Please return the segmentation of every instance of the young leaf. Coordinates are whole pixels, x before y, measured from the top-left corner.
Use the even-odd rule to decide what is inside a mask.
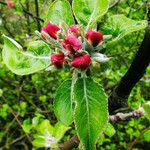
[[[70,25],[74,24],[74,20],[70,5],[68,1],[66,0],[57,0],[55,1],[51,4],[47,15],[46,22],[47,23],[49,21],[51,21],[56,24],[59,25],[61,21],[63,21],[69,25]]]
[[[49,120],[45,119],[44,119],[39,122],[41,123],[35,126],[33,125],[35,124],[32,124],[34,128],[35,131],[36,129],[36,134],[34,135],[35,139],[33,142],[33,146],[34,145],[37,147],[50,147],[52,148],[57,146],[57,144],[63,136],[65,133],[65,132],[70,128],[66,126],[60,122],[58,122],[54,125],[56,126],[52,126]]]
[[[46,142],[45,137],[41,136],[39,136],[35,138],[32,142],[33,145],[37,147],[46,147]]]
[[[77,103],[75,111],[75,123],[78,135],[80,140],[83,145],[85,150],[94,150],[95,145],[99,136],[103,131],[105,127],[108,127],[106,125],[108,121],[107,99],[107,98],[102,88],[98,83],[94,82],[91,78],[87,78],[83,77],[84,78],[79,78],[76,82],[74,88],[74,98]]]
[[[140,30],[145,29],[147,25],[147,21],[146,20],[138,21],[137,21],[130,19],[123,15],[114,15],[109,18],[101,29],[104,35],[105,34],[111,34],[113,36],[112,41],[111,39],[108,43],[110,44],[116,42],[125,36],[133,32]]]
[[[50,65],[50,59],[49,57],[50,53],[50,49],[48,45],[45,42],[41,41],[35,41],[30,43],[28,48],[28,52],[24,51],[23,50],[21,46],[17,42],[10,38],[6,36],[4,36],[4,45],[2,53],[3,60],[7,67],[14,73],[20,75],[25,75],[33,73],[41,70],[46,68],[46,67]]]
[[[65,133],[65,132],[70,128],[66,126],[60,122],[57,122],[54,127],[54,135],[58,142],[62,137],[63,137]]]
[[[53,135],[54,131],[54,127],[51,125],[49,120],[47,119],[46,119],[42,121],[39,125],[37,129],[38,133],[43,134],[41,135],[45,135],[45,136],[50,134]]]
[[[56,93],[54,100],[54,108],[55,114],[60,121],[66,125],[70,125],[73,121],[73,116],[72,118],[73,114],[72,104],[71,85],[71,80],[67,80],[63,82],[57,90]]]
[[[87,29],[91,28],[107,11],[109,6],[109,4],[108,0],[73,0],[73,10],[76,18],[78,22],[78,23],[83,24],[86,28]]]

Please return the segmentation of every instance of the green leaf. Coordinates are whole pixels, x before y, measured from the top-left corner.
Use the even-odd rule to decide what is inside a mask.
[[[45,147],[46,141],[44,137],[40,136],[39,135],[36,139],[35,137],[35,140],[33,140],[32,144],[37,147]]]
[[[55,114],[59,120],[63,123],[68,126],[69,125],[73,122],[73,114],[72,101],[71,86],[71,80],[67,80],[63,82],[57,90],[56,93],[54,100],[54,108]]]
[[[109,18],[101,29],[104,35],[105,34],[111,34],[113,36],[112,40],[110,40],[109,44],[111,44],[115,42],[116,42],[121,39],[125,36],[133,32],[140,30],[145,29],[147,25],[147,21],[146,20],[138,21],[137,21],[130,19],[123,15],[114,15]]]
[[[143,135],[144,139],[144,141],[149,142],[150,142],[150,130],[146,130],[148,131],[145,131]]]
[[[33,141],[32,144],[37,147],[52,147],[56,145],[57,144],[57,140],[54,138],[56,137],[54,137],[50,134],[49,134],[45,136],[41,135],[36,135],[36,137]]]
[[[73,0],[73,10],[76,18],[78,22],[79,23],[84,25],[87,29],[91,28],[94,24],[96,24],[99,19],[107,12],[109,5],[108,0]]]
[[[112,137],[116,132],[112,124],[108,123],[107,128],[106,126],[105,134],[110,137]]]
[[[14,73],[20,75],[25,75],[29,74],[34,73],[43,69],[50,65],[50,61],[49,57],[50,53],[50,49],[48,45],[45,42],[41,41],[35,41],[30,43],[28,49],[28,51],[23,51],[22,46],[12,39],[6,36],[4,36],[4,45],[2,53],[3,60],[7,67]]]
[[[87,78],[83,77],[85,78],[79,78],[76,82],[74,86],[74,98],[77,103],[75,111],[75,123],[78,135],[80,140],[83,145],[85,150],[93,150],[96,148],[94,148],[100,134],[102,134],[102,133],[106,126],[107,128],[108,117],[107,102],[107,98],[104,92],[104,91],[100,85],[92,80],[91,78]]]
[[[74,24],[74,20],[71,8],[69,2],[66,0],[57,0],[55,1],[50,5],[48,13],[46,20],[45,24],[46,23],[49,21],[51,21],[56,24],[59,25],[61,21],[63,21],[69,25],[70,25]]]
[[[144,104],[143,105],[144,110],[146,114],[146,116],[150,121],[150,101]]]
[[[24,132],[29,134],[31,129],[32,129],[32,125],[29,118],[25,120],[24,121],[22,127],[24,131]]]
[[[46,119],[42,121],[38,127],[37,131],[41,134],[46,136],[47,135],[52,134],[53,136],[54,131],[54,127],[51,125],[49,120]]]
[[[110,8],[116,5],[120,0],[109,0],[109,8]]]
[[[39,124],[35,126],[34,125],[33,123],[34,129],[36,132],[36,134],[34,134],[35,140],[33,142],[34,145],[38,147],[57,147],[57,144],[64,135],[65,133],[65,132],[70,128],[66,126],[60,122],[57,122],[54,127],[51,125],[49,120],[46,119],[42,120],[41,120]],[[40,142],[42,143],[37,143]]]
[[[65,132],[70,128],[66,126],[60,122],[57,122],[54,127],[54,133],[53,134],[54,136],[57,140],[58,141],[63,137],[65,133]]]

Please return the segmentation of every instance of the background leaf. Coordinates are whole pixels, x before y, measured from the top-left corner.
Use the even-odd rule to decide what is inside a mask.
[[[76,81],[74,89],[74,96],[75,100],[77,103],[75,111],[75,123],[77,131],[79,137],[81,142],[86,150],[94,150],[94,146],[99,136],[102,132],[106,126],[108,119],[107,102],[107,98],[102,88],[99,84],[95,82],[90,78],[80,78]]]
[[[148,130],[144,132],[143,136],[145,141],[150,142],[150,130]]]
[[[145,29],[147,25],[147,21],[145,21],[147,20],[137,21],[130,19],[123,15],[114,15],[109,18],[101,29],[104,35],[105,34],[111,34],[113,36],[112,40],[110,40],[109,44],[116,42],[125,36],[133,32],[140,30]]]
[[[109,0],[109,8],[113,7],[114,5],[120,1],[121,0]]]
[[[49,21],[51,21],[56,24],[59,25],[61,21],[63,21],[69,25],[75,24],[74,23],[74,19],[73,17],[71,8],[69,2],[66,0],[57,0],[55,1],[51,4],[47,15],[46,22],[47,23]]]
[[[41,41],[35,41],[30,43],[29,45],[28,52],[23,51],[22,47],[17,42],[10,38],[6,36],[4,36],[4,45],[2,53],[3,60],[7,67],[14,73],[20,75],[25,75],[33,73],[41,70],[45,68],[49,65],[50,65],[50,57],[49,59],[50,53],[50,49],[48,45],[45,42]]]
[[[56,92],[54,103],[54,110],[57,117],[61,122],[67,125],[70,125],[73,121],[73,116],[72,118],[73,114],[72,104],[71,95],[71,80],[67,80],[63,82],[57,90]]]
[[[83,26],[87,26],[87,29],[92,27],[92,25],[93,25],[107,12],[109,5],[108,0],[73,0],[73,10],[76,18],[78,22],[79,23],[85,25]]]
[[[104,131],[107,136],[112,137],[116,132],[112,124],[110,123],[108,123],[108,124],[105,131]]]
[[[146,102],[148,103],[143,104],[143,107],[146,114],[146,116],[150,121],[150,101]]]

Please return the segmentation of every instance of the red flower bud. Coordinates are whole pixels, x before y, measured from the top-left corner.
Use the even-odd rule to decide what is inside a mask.
[[[47,32],[45,33],[50,34],[48,35],[54,39],[57,39],[56,35],[57,33],[60,29],[61,28],[56,25],[50,22],[49,22],[44,26],[42,27],[42,31]]]
[[[68,29],[72,34],[73,32],[73,36],[74,34],[77,38],[80,34],[80,30],[78,25],[73,25],[68,28]]]
[[[88,30],[86,34],[86,38],[91,45],[93,45],[93,47],[96,47],[99,43],[103,41],[103,34],[101,32],[97,32],[92,30]]]
[[[11,8],[15,7],[16,5],[17,4],[13,1],[9,0],[8,2],[7,0],[7,6]]]
[[[78,50],[82,48],[82,45],[79,39],[73,36],[66,36],[63,41],[62,44],[63,47],[72,53],[73,53]]]
[[[52,65],[53,63],[55,67],[58,68],[62,68],[64,61],[64,56],[65,58],[64,53],[60,53],[58,54],[53,54],[51,55],[51,59]]]
[[[83,70],[87,69],[90,64],[91,60],[90,56],[88,55],[82,55],[84,56],[80,56],[74,57],[74,58],[71,64],[73,67],[78,68],[85,69]]]

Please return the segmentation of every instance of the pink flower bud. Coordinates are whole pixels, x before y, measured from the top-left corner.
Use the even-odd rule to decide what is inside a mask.
[[[53,63],[55,67],[58,68],[62,68],[64,61],[64,56],[65,58],[64,53],[60,53],[58,54],[53,54],[51,55],[51,59],[52,65]]]
[[[84,56],[80,56],[74,57],[74,58],[71,64],[71,66],[76,68],[80,68],[84,70],[87,69],[90,64],[91,60],[90,56],[88,55],[82,55]]]
[[[17,4],[13,1],[9,0],[8,2],[7,0],[7,6],[11,8],[15,7],[16,5]]]
[[[96,47],[99,43],[103,41],[103,34],[101,32],[97,32],[92,30],[88,30],[86,34],[86,38],[88,42],[92,45],[94,46],[92,47]]]
[[[57,39],[56,35],[57,33],[60,29],[61,28],[56,25],[50,22],[49,22],[44,26],[42,27],[42,31],[47,32],[45,33],[50,34],[48,35],[54,39]]]
[[[68,30],[72,33],[73,33],[74,36],[78,37],[80,34],[80,30],[78,25],[73,25],[69,27]]]
[[[63,41],[62,44],[63,47],[72,53],[76,52],[77,51],[82,48],[82,45],[79,39],[75,37],[70,35],[71,36],[66,36]]]

